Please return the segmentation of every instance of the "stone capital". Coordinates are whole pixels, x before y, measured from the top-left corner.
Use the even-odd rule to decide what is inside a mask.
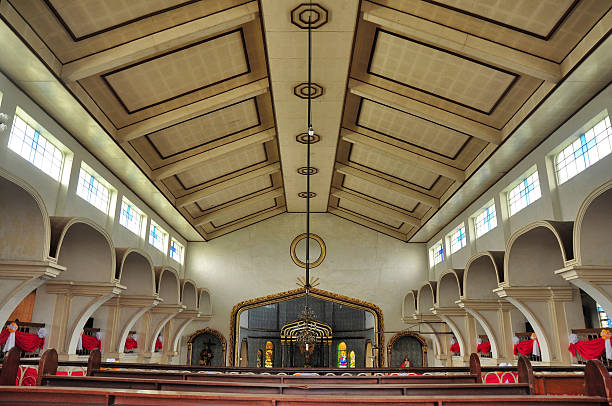
[[[43,277],[46,279],[54,279],[62,272],[67,269],[63,266],[59,265],[53,261],[0,261],[0,278],[4,279],[25,280]]]
[[[107,306],[136,307],[140,308],[156,306],[160,302],[158,296],[148,296],[126,295],[119,295],[110,299],[102,305]]]
[[[466,312],[465,309],[458,307],[434,307],[433,312],[435,315],[444,316],[466,316]]]
[[[522,286],[518,287],[508,286],[504,287],[500,286],[499,288],[493,290],[499,297],[504,298],[508,297],[517,300],[540,301],[572,302],[575,288],[568,286]]]
[[[502,299],[462,299],[455,302],[459,307],[466,308],[477,311],[488,310],[509,310],[515,308],[512,304]]]
[[[606,266],[578,265],[574,264],[558,270],[554,273],[561,276],[566,280],[569,281],[577,279],[583,280],[592,284],[612,284],[612,266]]]
[[[89,282],[67,281],[60,281],[54,280],[46,283],[46,289],[48,293],[59,295],[61,294],[71,296],[89,296],[93,297],[98,296],[106,296],[110,294],[119,295],[126,287],[118,283],[120,282]]]

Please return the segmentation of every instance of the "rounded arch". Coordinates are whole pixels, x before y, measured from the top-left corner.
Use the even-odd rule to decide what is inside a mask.
[[[612,265],[612,239],[610,239],[610,230],[612,227],[612,180],[611,180],[598,187],[587,196],[581,205],[578,212],[574,228],[574,254],[577,264],[582,265]]]
[[[404,297],[402,305],[402,318],[410,318],[416,313],[417,309],[417,300],[418,292],[415,290],[410,290]]]
[[[569,284],[561,277],[555,275],[554,271],[562,269],[567,261],[573,259],[573,222],[535,221],[516,231],[509,239],[504,260],[504,281],[511,286],[565,286]]]
[[[51,232],[50,219],[46,208],[41,197],[34,188],[24,181],[0,169],[0,221],[0,258],[7,260],[45,260],[49,259]]]
[[[115,282],[116,260],[115,250],[109,234],[94,222],[85,218],[61,217],[51,217],[51,238],[50,255],[57,259],[57,263],[68,268],[56,279],[87,282]]]
[[[224,336],[219,331],[207,327],[203,329],[195,331],[190,336],[187,341],[188,353],[188,362],[191,366],[193,357],[193,353],[194,349],[198,354],[198,349],[193,348],[195,343],[199,337],[211,336],[217,339],[221,347],[218,349],[220,353],[220,357],[218,358],[222,360],[222,366],[226,366],[227,354],[227,342]]]
[[[198,298],[197,289],[196,285],[194,281],[190,279],[182,279],[181,298],[181,303],[186,306],[188,310],[198,310]]]
[[[437,282],[437,288],[436,295],[437,301],[436,303],[438,307],[457,307],[455,301],[459,300],[463,292],[463,275],[464,271],[462,270],[449,269],[449,270],[441,274]]]
[[[198,306],[199,310],[202,315],[213,315],[212,300],[209,290],[205,288],[199,288],[199,295]]]
[[[502,251],[486,251],[475,254],[468,259],[463,276],[463,297],[467,299],[488,299],[497,300],[498,296],[493,292],[504,279],[504,261],[505,253]]]
[[[436,300],[436,290],[437,281],[430,281],[426,282],[419,287],[417,297],[417,312],[420,314],[432,314],[431,308],[432,309]]]
[[[398,367],[399,365],[394,365],[392,360],[393,354],[393,348],[396,343],[401,339],[407,337],[411,337],[415,339],[420,343],[421,347],[422,364],[421,367],[427,367],[427,350],[428,348],[426,340],[419,334],[411,332],[399,332],[392,336],[387,346],[387,365],[390,367]]]
[[[180,286],[178,272],[174,269],[170,267],[155,267],[157,292],[160,298],[164,300],[163,304],[180,304]]]
[[[122,285],[126,286],[126,290],[121,295],[146,296],[155,296],[156,294],[154,266],[152,260],[148,254],[142,250],[135,248],[116,248],[116,277]]]

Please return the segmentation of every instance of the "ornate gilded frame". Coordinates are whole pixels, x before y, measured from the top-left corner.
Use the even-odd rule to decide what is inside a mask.
[[[237,350],[236,341],[238,334],[239,324],[236,322],[240,316],[241,312],[248,309],[264,305],[276,303],[304,296],[305,292],[304,288],[296,289],[240,302],[235,305],[231,311],[230,322],[229,355],[230,353],[229,364],[231,366],[238,365],[239,354]],[[375,328],[376,346],[379,348],[377,357],[378,363],[377,367],[383,367],[385,362],[385,358],[383,353],[380,349],[384,349],[384,319],[382,311],[379,307],[371,303],[315,288],[311,288],[308,294],[312,297],[316,297],[338,303],[370,312],[375,317]]]
[[[202,334],[208,334],[212,335],[216,337],[220,340],[222,346],[223,360],[223,366],[225,366],[227,362],[227,352],[226,354],[227,347],[227,343],[225,337],[218,331],[214,329],[207,328],[201,329],[196,331],[192,333],[187,342],[188,358],[188,364],[192,366],[192,344],[194,339],[198,336]]]
[[[401,332],[394,335],[389,341],[387,348],[387,365],[391,366],[391,361],[392,349],[393,345],[398,339],[402,337],[409,336],[416,338],[421,344],[423,364],[423,368],[427,366],[427,344],[425,339],[420,335],[416,333],[410,332]]]

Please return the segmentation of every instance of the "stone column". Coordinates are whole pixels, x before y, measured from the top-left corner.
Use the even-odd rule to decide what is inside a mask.
[[[568,334],[571,328],[584,328],[584,320],[581,325],[576,324],[582,317],[582,310],[580,296],[577,289],[569,286],[565,287],[515,287],[502,285],[493,291],[511,303],[523,313],[533,328],[538,338],[543,363],[553,365],[568,365],[571,361],[571,357],[567,349],[569,345]],[[579,317],[576,319],[572,319],[577,313]]]

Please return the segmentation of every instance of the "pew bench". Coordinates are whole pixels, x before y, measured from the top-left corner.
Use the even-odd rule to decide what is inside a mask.
[[[440,375],[409,375],[387,376],[320,376],[298,375],[249,375],[221,374],[160,372],[119,370],[94,370],[91,375],[101,377],[172,380],[204,381],[243,382],[280,383],[309,384],[313,383],[348,384],[366,384],[429,383],[452,384],[459,383],[478,383],[478,376],[474,374]]]
[[[503,396],[414,396],[387,396],[383,397],[361,396],[336,396],[241,394],[197,393],[192,392],[106,389],[64,388],[42,387],[0,387],[0,404],[14,405],[23,404],[52,405],[81,405],[85,404],[94,406],[131,405],[146,405],[151,406],[164,405],[191,406],[199,404],[217,405],[294,406],[329,405],[358,405],[363,406],[370,405],[381,406],[385,405],[428,406],[463,406],[506,405],[529,406],[553,405],[562,406],[603,406],[609,404],[606,398],[599,396],[541,396],[525,395]]]
[[[161,380],[106,377],[51,376],[46,374],[42,379],[41,386],[64,387],[76,387],[149,390],[192,392],[239,393],[276,394],[333,395],[347,396],[351,395],[362,396],[465,396],[472,395],[476,396],[497,395],[530,395],[530,386],[526,383],[510,384],[498,384],[430,383],[413,384],[399,383],[375,384],[360,384],[348,383],[340,385],[333,383],[321,383],[316,380],[309,384],[282,383],[202,381]]]

